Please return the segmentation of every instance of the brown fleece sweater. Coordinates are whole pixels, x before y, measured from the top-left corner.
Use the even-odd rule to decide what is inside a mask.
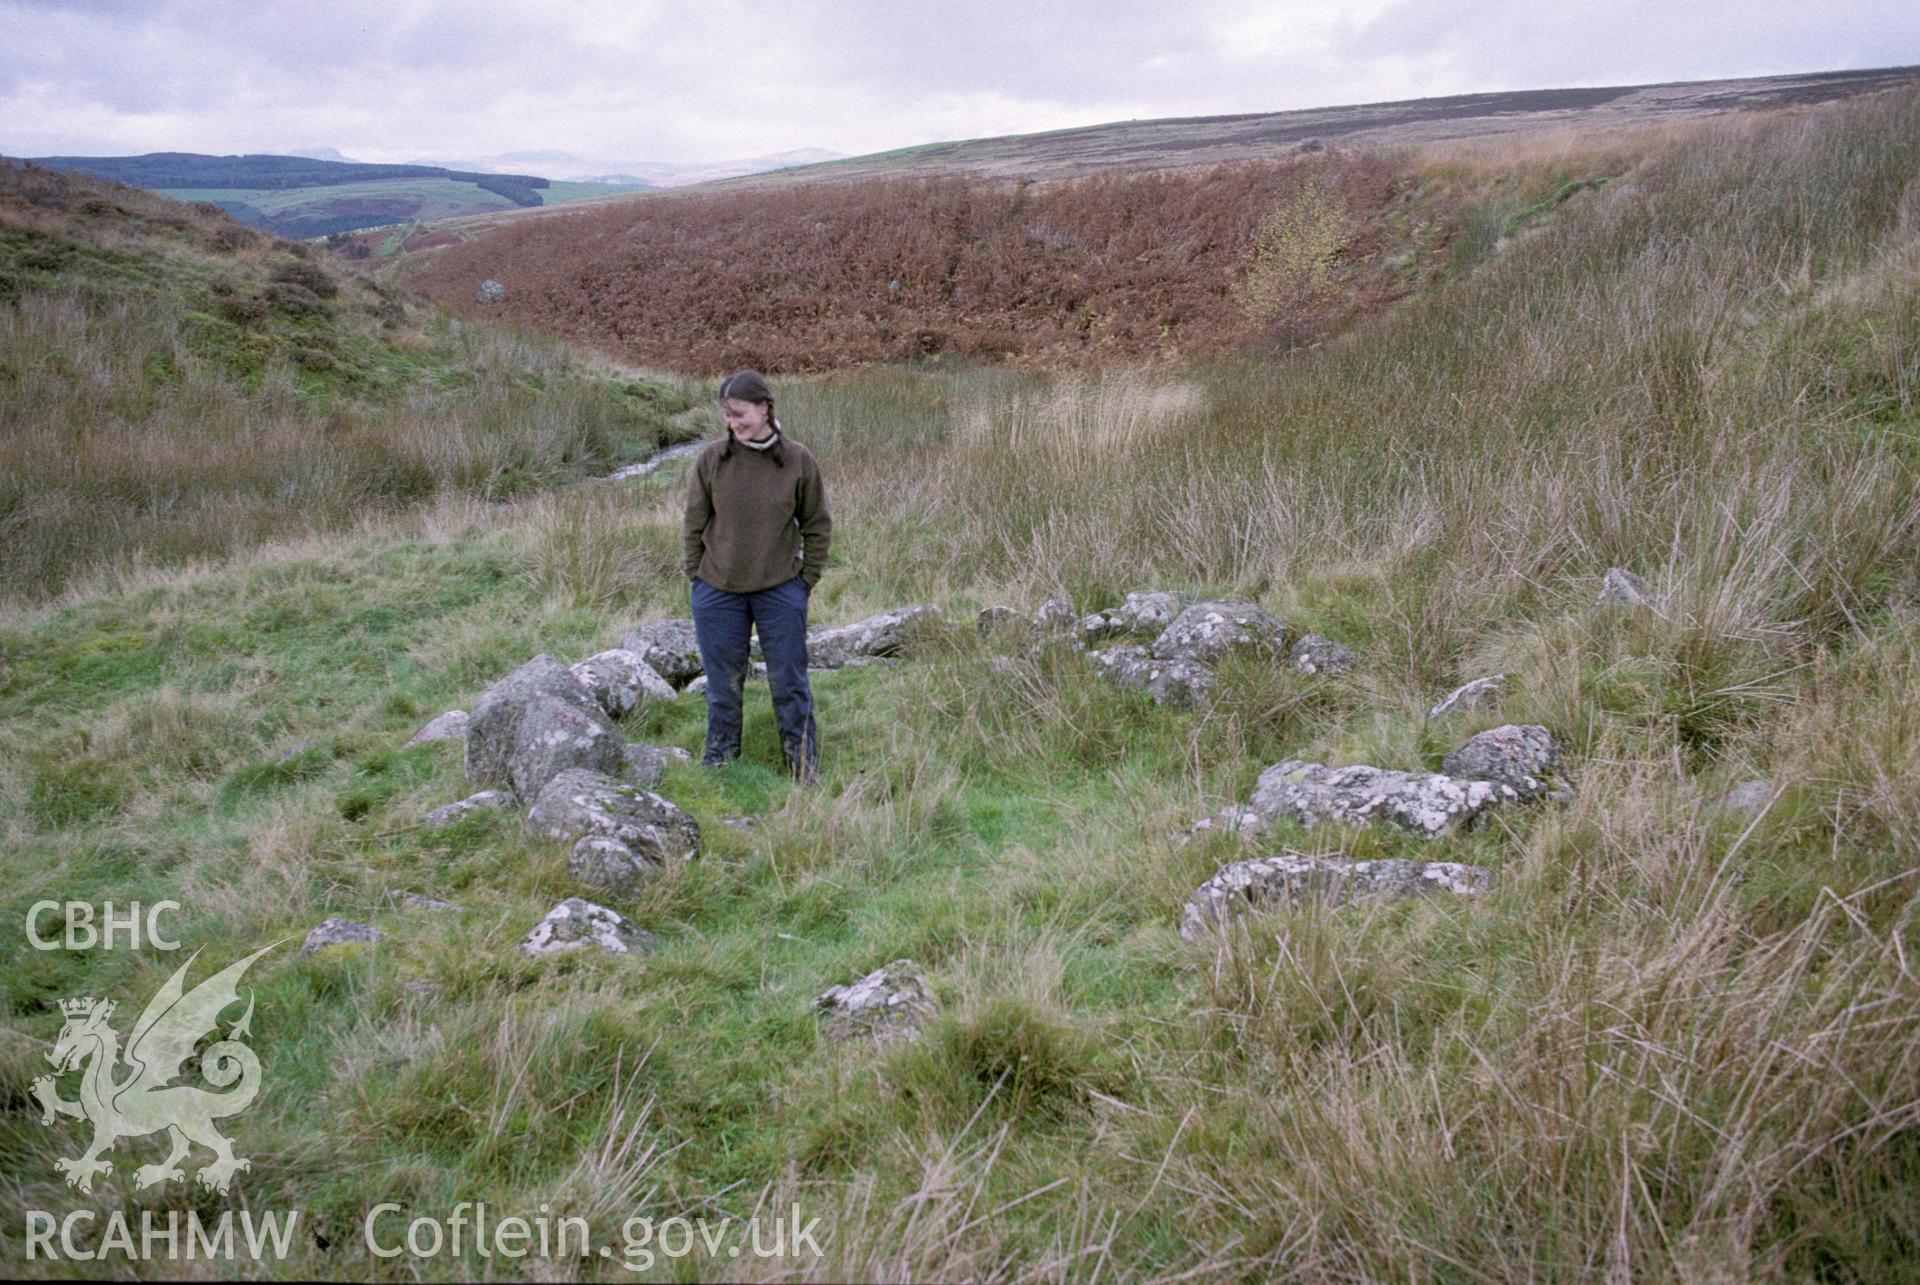
[[[776,430],[776,443],[767,450],[752,450],[734,443],[731,433],[702,451],[688,477],[683,533],[685,574],[726,592],[747,593],[772,587],[800,575],[811,591],[824,570],[830,542],[831,522],[823,480],[814,457],[804,446]]]

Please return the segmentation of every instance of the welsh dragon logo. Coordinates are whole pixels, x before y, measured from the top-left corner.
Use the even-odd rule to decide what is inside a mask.
[[[33,1081],[33,1091],[43,1107],[42,1125],[53,1125],[58,1114],[92,1122],[94,1140],[80,1157],[56,1162],[68,1184],[90,1194],[94,1176],[111,1171],[111,1161],[101,1158],[119,1140],[165,1130],[172,1148],[165,1161],[136,1168],[135,1185],[141,1189],[184,1176],[180,1165],[194,1142],[214,1152],[215,1159],[201,1167],[196,1178],[205,1187],[226,1194],[235,1173],[250,1168],[250,1161],[234,1155],[232,1145],[214,1126],[214,1120],[238,1114],[252,1102],[259,1090],[261,1067],[255,1052],[240,1040],[249,1034],[254,1005],[250,993],[245,1014],[199,1056],[200,1074],[221,1093],[191,1084],[171,1084],[203,1035],[216,1033],[220,1013],[239,1000],[237,985],[247,968],[274,945],[268,945],[184,992],[183,979],[198,951],[176,970],[149,1002],[132,1029],[123,1061],[119,1035],[108,1023],[116,1004],[88,997],[62,1000],[65,1025],[47,1058],[58,1070]],[[85,1065],[77,1103],[59,1098],[55,1078]]]

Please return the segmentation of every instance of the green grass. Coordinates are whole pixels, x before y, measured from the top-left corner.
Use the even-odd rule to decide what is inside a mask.
[[[320,217],[370,204],[382,209],[393,206],[395,220],[439,218],[516,207],[512,200],[462,181],[439,179],[395,179],[272,190],[244,189],[161,189],[160,194],[179,201],[240,202],[274,219]]]
[[[181,900],[180,935],[208,968],[286,937],[255,970],[255,1037],[273,1090],[234,1123],[249,1208],[300,1208],[329,1241],[304,1240],[280,1276],[629,1275],[612,1263],[372,1260],[357,1233],[373,1203],[575,1213],[611,1230],[626,1216],[798,1208],[824,1220],[829,1256],[783,1267],[812,1279],[1083,1276],[1413,1279],[1889,1279],[1915,1261],[1920,988],[1913,975],[1920,824],[1920,464],[1895,431],[1912,416],[1920,98],[1898,96],[1813,114],[1708,127],[1394,313],[1317,348],[1161,370],[1054,375],[959,366],[867,369],[782,386],[782,420],[820,456],[835,510],[834,560],[812,603],[816,624],[927,600],[945,615],[902,663],[818,677],[824,779],[805,791],[784,781],[765,686],[750,686],[743,760],[718,775],[675,764],[660,787],[702,822],[702,856],[613,904],[663,941],[653,957],[523,960],[511,947],[572,886],[564,846],[528,836],[510,811],[422,831],[423,813],[469,792],[457,744],[404,747],[412,731],[541,651],[571,661],[686,606],[677,548],[680,473],[531,494],[519,507],[424,505],[189,568],[151,568],[0,618],[0,836],[15,923],[38,898]],[[1088,611],[1146,585],[1243,596],[1357,649],[1353,676],[1310,680],[1268,663],[1223,664],[1216,698],[1180,712],[1106,685],[1065,651],[1005,674],[971,626],[977,608],[1068,591]],[[1386,829],[1173,840],[1280,758],[1422,769],[1477,730],[1540,721],[1567,746],[1573,803],[1516,809],[1428,844]],[[26,1095],[67,995],[144,999],[177,962],[160,952],[43,953],[17,945],[0,977],[10,1017],[0,1055],[9,1263],[25,1209],[73,1206],[52,1165],[80,1145],[78,1126],[42,1129]],[[1181,902],[1221,862],[1275,850],[1470,861],[1497,873],[1485,898],[1250,914],[1216,943],[1177,938]],[[826,1039],[812,997],[903,955],[923,967],[940,1010],[920,1041],[877,1051]],[[698,750],[705,713],[687,697],[632,716],[628,736]],[[1664,596],[1658,612],[1594,611],[1599,573],[1617,563],[1644,573]],[[328,914],[375,922],[385,941],[301,960],[292,944]],[[561,394],[534,347],[478,348],[538,408]],[[1429,723],[1426,708],[1461,679],[1507,673],[1499,708]],[[1756,775],[1782,788],[1760,819],[1715,813],[1721,790]],[[696,1257],[642,1275],[701,1280],[781,1270]],[[132,1209],[131,1143],[94,1206]],[[390,888],[454,900],[453,913],[386,908]]]

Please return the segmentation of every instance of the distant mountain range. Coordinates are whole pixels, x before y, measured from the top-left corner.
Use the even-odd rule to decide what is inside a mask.
[[[841,159],[844,154],[825,149],[803,148],[750,158],[706,162],[612,161],[585,158],[564,151],[518,151],[461,160],[423,160],[419,163],[487,172],[532,171],[554,178],[582,182],[614,183],[652,187],[675,187]]]

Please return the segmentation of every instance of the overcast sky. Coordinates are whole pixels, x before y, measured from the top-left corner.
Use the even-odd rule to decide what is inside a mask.
[[[636,0],[282,0],[0,0],[0,153],[15,155],[274,151],[327,146],[368,161],[471,157],[518,150],[562,150],[605,161],[714,161],[813,146],[854,154],[937,140],[1029,132],[1126,119],[1265,111],[1508,89],[1637,83],[1920,64],[1920,4],[1910,0],[1763,0],[1715,5],[1668,0],[1308,0],[1293,3],[998,0],[952,5],[900,0],[709,0],[685,5]]]

